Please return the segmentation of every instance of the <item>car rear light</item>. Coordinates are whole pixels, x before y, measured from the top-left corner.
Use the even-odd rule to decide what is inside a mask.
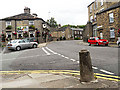
[[[8,46],[12,46],[12,44],[8,44]]]

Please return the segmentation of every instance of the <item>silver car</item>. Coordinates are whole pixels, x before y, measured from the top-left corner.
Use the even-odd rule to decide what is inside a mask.
[[[37,48],[38,44],[35,38],[24,38],[26,39],[22,39],[26,42],[30,42],[31,43],[33,48]]]
[[[17,50],[18,51],[22,49],[28,48],[32,48],[32,44],[29,42],[23,41],[25,40],[18,39],[16,40],[12,40],[9,42],[8,43],[6,47],[9,49],[13,50]]]

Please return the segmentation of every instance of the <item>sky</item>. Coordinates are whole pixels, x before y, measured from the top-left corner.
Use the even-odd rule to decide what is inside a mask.
[[[46,21],[48,21],[46,20],[51,18],[49,17],[54,17],[58,24],[65,25],[69,24],[72,25],[85,25],[87,23],[88,19],[88,10],[87,6],[93,2],[95,0],[1,0],[0,11],[1,11],[0,15],[0,19],[5,18],[7,17],[16,15],[24,12],[24,8],[27,7],[29,7],[31,10],[31,14],[34,13],[36,13],[37,14],[39,18],[41,18]]]

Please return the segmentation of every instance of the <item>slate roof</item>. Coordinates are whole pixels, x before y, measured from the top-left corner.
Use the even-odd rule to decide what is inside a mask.
[[[35,17],[32,15],[28,13],[23,13],[13,16],[1,19],[2,20],[43,20],[41,21],[46,22],[41,18]]]
[[[100,14],[107,11],[120,7],[120,2],[117,3],[108,8],[97,13],[98,14]]]

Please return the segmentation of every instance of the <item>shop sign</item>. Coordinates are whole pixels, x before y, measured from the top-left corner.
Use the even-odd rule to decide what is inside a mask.
[[[17,27],[17,32],[29,31],[28,30],[28,26],[21,26]]]

